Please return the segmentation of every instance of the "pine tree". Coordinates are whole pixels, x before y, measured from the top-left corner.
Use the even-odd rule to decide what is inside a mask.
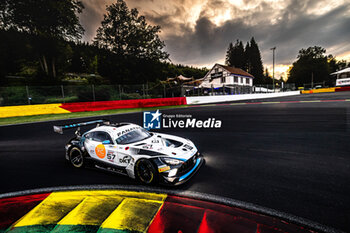
[[[258,45],[255,40],[254,37],[252,37],[250,43],[250,51],[249,56],[250,54],[250,61],[249,59],[251,66],[250,72],[255,78],[255,83],[263,83],[264,75],[263,66],[260,51]]]
[[[234,46],[231,42],[226,53],[226,64],[230,66],[240,68],[246,71],[251,74],[255,77],[255,83],[264,83],[264,71],[260,51],[258,45],[253,36],[250,41],[247,42],[244,49],[243,41],[237,40]]]
[[[226,65],[231,66],[232,62],[231,58],[232,56],[233,49],[233,45],[230,41],[229,45],[228,49],[227,49],[225,61]]]
[[[239,58],[238,64],[240,64],[236,67],[243,69],[244,69],[245,62],[244,61],[244,54],[245,50],[244,49],[243,42],[241,41],[240,40],[237,46],[237,55]]]
[[[249,73],[250,73],[251,69],[251,48],[249,42],[247,42],[245,48],[244,52],[243,61],[244,64],[243,69]]]
[[[229,44],[229,47],[226,54],[226,64],[232,67],[243,68],[244,64],[243,59],[242,59],[244,55],[244,49],[242,41],[240,41],[237,39],[235,44],[234,47],[232,43]]]

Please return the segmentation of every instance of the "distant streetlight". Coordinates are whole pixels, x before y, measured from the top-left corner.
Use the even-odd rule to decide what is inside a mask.
[[[274,47],[270,49],[273,51],[273,89],[275,93],[275,86],[274,81],[276,80],[274,80],[275,66],[275,53],[276,47]]]

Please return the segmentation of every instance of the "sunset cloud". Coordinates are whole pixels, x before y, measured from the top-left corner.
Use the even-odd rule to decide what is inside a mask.
[[[328,53],[345,57],[350,53],[350,44],[348,40],[350,36],[350,3],[344,0],[238,0],[136,0],[127,0],[126,2],[129,8],[137,8],[141,14],[146,16],[149,23],[162,26],[161,38],[166,44],[166,49],[170,54],[170,58],[174,63],[178,63],[199,66],[207,66],[218,61],[223,61],[229,42],[239,39],[245,42],[254,36],[259,45],[262,55],[264,65],[270,68],[272,64],[272,55],[270,48],[276,46],[276,64],[280,67],[285,69],[295,60],[299,50],[311,46],[317,45],[325,47]],[[81,17],[81,21],[86,31],[84,41],[91,41],[103,17],[106,5],[113,3],[113,0],[83,0],[85,10]]]

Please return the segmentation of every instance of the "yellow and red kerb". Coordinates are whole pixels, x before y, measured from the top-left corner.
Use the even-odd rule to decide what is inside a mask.
[[[106,233],[139,232],[253,232],[311,232],[303,228],[278,219],[229,206],[195,199],[162,194],[129,191],[111,190],[95,191],[64,191],[0,199],[0,232],[20,233],[27,232],[91,232]]]
[[[40,105],[30,105],[12,106],[0,107],[0,118],[14,117],[21,116],[39,115],[48,114],[56,114],[69,113],[71,112],[62,108],[61,107],[62,104],[42,104]]]
[[[0,107],[0,118],[35,115],[52,114],[57,114],[77,112],[96,111],[116,109],[137,108],[144,108],[164,106],[186,105],[186,97],[175,97],[173,98],[168,98],[146,99],[126,100],[108,101],[86,102],[69,103],[47,104],[32,105],[10,106]]]

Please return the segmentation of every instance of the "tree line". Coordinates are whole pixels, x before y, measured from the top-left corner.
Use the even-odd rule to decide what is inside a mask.
[[[230,43],[227,50],[226,55],[225,63],[230,66],[240,68],[245,71],[251,74],[255,77],[254,84],[263,84],[270,83],[269,78],[264,75],[264,70],[260,52],[259,47],[257,43],[252,36],[251,40],[246,43],[245,48],[242,41],[237,39],[234,45]]]
[[[326,55],[326,49],[319,46],[313,46],[306,49],[301,49],[297,55],[297,59],[290,68],[288,76],[288,82],[292,83],[296,83],[297,86],[302,86],[306,85],[309,86],[313,83],[319,83],[324,82],[328,86],[335,86],[335,78],[330,75],[332,73],[350,66],[350,63],[348,63],[344,60],[337,60],[332,54]]]
[[[9,77],[23,77],[28,84],[51,84],[60,83],[70,73],[78,74],[83,73],[95,75],[87,81],[93,82],[128,84],[154,82],[181,74],[188,77],[202,78],[208,70],[172,64],[168,53],[164,51],[165,44],[159,37],[160,27],[149,25],[144,16],[140,15],[137,9],[129,9],[123,0],[119,0],[108,6],[102,22],[92,43],[80,42],[85,30],[79,22],[79,16],[84,10],[83,2],[76,0],[0,0],[0,83],[4,85],[13,83]]]
[[[306,49],[302,48],[297,55],[297,60],[292,64],[288,72],[287,83],[294,83],[298,86],[311,85],[311,82],[316,83],[323,83],[328,86],[333,86],[335,83],[335,78],[330,75],[330,74],[346,67],[350,67],[350,63],[348,63],[344,60],[337,60],[332,54],[326,55],[326,49],[319,46],[313,46]],[[272,84],[272,79],[267,68],[263,72],[263,65],[259,48],[253,36],[250,41],[244,46],[242,40],[236,40],[235,44],[231,43],[229,45],[226,53],[226,57],[225,61],[227,65],[234,67],[243,69],[255,77],[254,84]],[[275,82],[281,82],[281,80],[275,80]]]

